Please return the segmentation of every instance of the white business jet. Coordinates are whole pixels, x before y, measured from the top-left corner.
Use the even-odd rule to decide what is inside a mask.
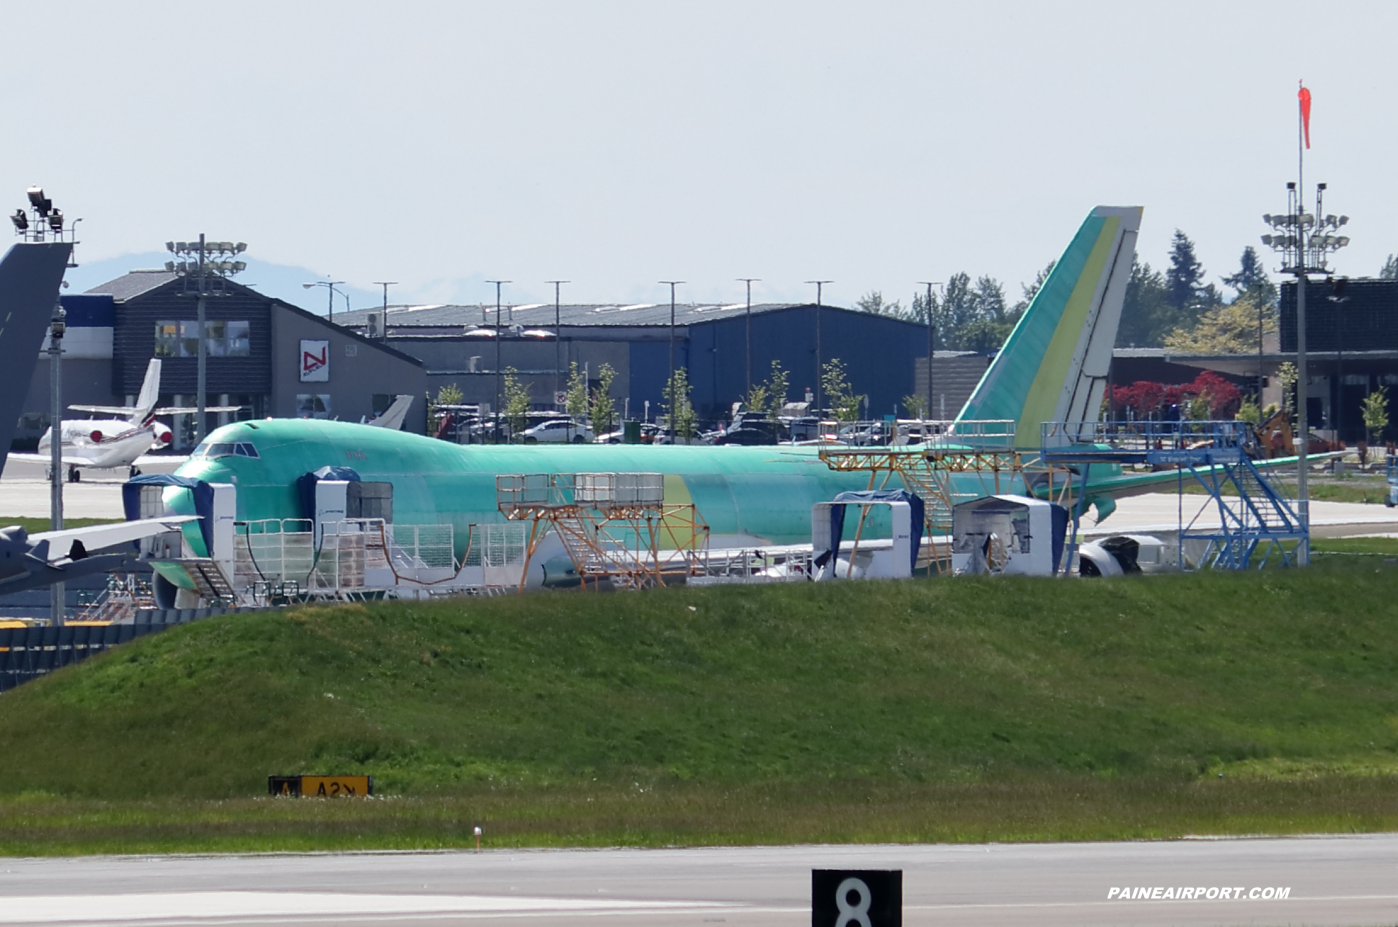
[[[68,468],[68,482],[79,482],[81,469],[117,470],[125,467],[131,477],[139,475],[138,461],[148,452],[168,447],[173,439],[172,429],[154,419],[160,415],[198,413],[195,407],[156,407],[160,388],[161,359],[151,358],[136,405],[128,407],[85,405],[69,405],[73,411],[125,416],[119,419],[63,420],[61,424],[61,463]],[[52,433],[52,427],[40,438],[37,454],[11,453],[10,458],[50,464]],[[242,406],[206,407],[206,412],[237,412]]]

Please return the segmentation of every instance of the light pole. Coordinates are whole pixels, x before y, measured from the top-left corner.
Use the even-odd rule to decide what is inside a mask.
[[[546,282],[554,285],[555,289],[555,383],[555,411],[557,411],[559,403],[558,395],[562,392],[561,383],[561,324],[560,289],[562,284],[572,282],[565,280],[551,280]]]
[[[924,414],[924,420],[928,419],[933,417],[933,364],[935,340],[935,329],[933,311],[933,287],[943,285],[939,282],[919,281],[919,285],[927,286],[925,309],[927,316],[927,379],[926,408]],[[924,434],[923,439],[924,443],[928,440],[928,436]]]
[[[760,282],[760,278],[737,278],[739,282],[744,282],[746,286],[746,391],[743,398],[745,404],[752,391],[751,311],[751,283]]]
[[[387,335],[388,286],[397,285],[397,281],[374,281],[373,285],[379,285],[383,287],[383,298],[381,322],[382,330],[382,338],[386,341]]]
[[[50,340],[48,351],[50,366],[50,388],[51,392],[50,463],[51,528],[56,531],[63,529],[63,514],[62,425],[61,374],[60,365],[63,352],[62,343],[66,328],[65,318],[66,312],[57,304],[51,317]],[[65,583],[55,583],[51,588],[51,625],[63,626],[65,618]]]
[[[663,285],[668,285],[670,289],[670,320],[669,343],[669,377],[666,387],[669,407],[668,418],[670,435],[673,440],[674,434],[674,417],[678,400],[674,395],[675,347],[676,312],[675,307],[675,287],[685,281],[658,281]]]
[[[1344,422],[1344,386],[1343,355],[1347,331],[1347,316],[1345,305],[1349,299],[1344,293],[1347,287],[1347,280],[1343,278],[1331,278],[1331,294],[1328,298],[1339,317],[1340,329],[1337,345],[1337,358],[1336,387],[1334,391],[1335,429],[1336,442],[1342,444],[1345,440],[1343,432]]]
[[[1263,220],[1280,234],[1261,236],[1262,243],[1281,254],[1283,262],[1282,273],[1294,274],[1296,281],[1297,368],[1297,403],[1298,511],[1305,533],[1299,558],[1302,565],[1309,565],[1308,420],[1306,301],[1309,273],[1329,275],[1328,255],[1348,245],[1350,238],[1333,233],[1350,221],[1348,216],[1324,215],[1322,207],[1326,184],[1317,184],[1315,214],[1307,213],[1303,202],[1304,188],[1301,182],[1304,154],[1298,154],[1298,183],[1287,182],[1288,210],[1285,215],[1264,215]]]
[[[302,285],[304,289],[309,289],[315,287],[322,286],[328,288],[328,320],[333,323],[333,298],[336,292],[335,287],[344,285],[346,281],[317,281],[319,282],[303,283]],[[349,307],[348,295],[341,291],[342,297],[346,299],[347,311]],[[385,302],[386,300],[386,288],[385,290]]]
[[[494,440],[497,445],[500,439],[500,409],[502,384],[501,377],[501,349],[500,342],[502,337],[501,300],[501,289],[502,285],[513,282],[508,280],[492,280],[485,282],[494,284],[496,289],[495,358],[495,405],[492,411],[494,418]]]
[[[247,246],[244,242],[208,241],[202,232],[197,242],[166,242],[167,250],[179,260],[166,262],[166,270],[183,278],[184,282],[183,296],[197,296],[197,350],[196,445],[204,440],[206,425],[207,357],[207,336],[206,301],[209,296],[226,296],[231,294],[224,285],[227,279],[247,268],[244,261],[230,259],[246,251]]]
[[[807,280],[806,284],[813,284],[817,286],[817,298],[815,315],[816,321],[815,374],[815,402],[817,417],[822,404],[822,384],[821,380],[822,348],[822,305],[823,285],[834,281],[830,280]]]

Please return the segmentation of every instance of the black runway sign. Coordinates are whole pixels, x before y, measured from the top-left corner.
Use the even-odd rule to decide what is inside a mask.
[[[812,927],[902,927],[902,870],[835,870],[813,869],[812,874]]]

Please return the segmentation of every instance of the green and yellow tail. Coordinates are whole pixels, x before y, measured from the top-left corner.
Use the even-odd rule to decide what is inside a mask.
[[[1007,420],[1015,421],[1015,448],[1039,448],[1043,422],[1076,422],[1097,420],[1134,257],[1142,210],[1138,207],[1102,207],[1092,210],[958,416],[956,421]]]

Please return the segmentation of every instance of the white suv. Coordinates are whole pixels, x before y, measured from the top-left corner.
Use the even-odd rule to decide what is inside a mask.
[[[553,420],[527,429],[521,433],[521,440],[525,443],[584,443],[593,441],[593,433],[589,427],[566,420]]]

